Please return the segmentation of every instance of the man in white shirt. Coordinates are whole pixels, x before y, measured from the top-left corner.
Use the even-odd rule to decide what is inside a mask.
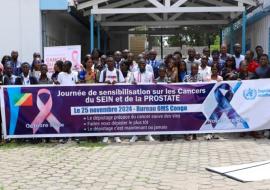
[[[63,65],[63,71],[59,73],[57,80],[57,82],[55,83],[62,85],[76,85],[74,84],[78,83],[78,74],[75,72],[71,71],[72,63],[69,61],[65,61]]]
[[[106,60],[107,68],[102,71],[100,75],[99,82],[102,83],[113,84],[120,83],[124,83],[125,81],[124,77],[123,76],[122,72],[114,67],[114,58],[112,56],[108,56]]]
[[[207,66],[208,62],[208,60],[207,56],[203,55],[201,58],[201,63],[199,67],[199,71],[198,73],[202,76],[203,80],[204,82],[207,77],[211,77],[211,67]]]
[[[99,80],[100,83],[105,83],[115,85],[113,84],[120,83],[125,83],[125,79],[121,71],[117,69],[113,66],[115,66],[114,58],[112,56],[108,56],[106,59],[107,68],[106,68],[101,72]],[[102,142],[104,143],[108,143],[109,139],[109,137],[104,137]],[[120,137],[114,137],[114,139],[117,143],[121,143],[121,141]]]
[[[129,68],[131,72],[135,72],[140,70],[139,69],[137,62],[132,58],[132,60],[134,61],[130,62],[130,68]],[[150,64],[146,64],[146,71],[148,71],[152,73],[154,73],[152,66]],[[137,60],[141,59],[142,57],[143,59],[143,54],[139,54],[137,57]]]
[[[131,82],[134,84],[139,84],[150,83],[154,83],[154,75],[153,73],[146,70],[146,63],[144,59],[142,57],[139,61],[138,67],[139,65],[139,70],[135,71],[132,76],[131,78]]]
[[[242,48],[240,44],[238,43],[234,45],[234,53],[233,58],[234,56],[236,64],[236,68],[238,71],[240,67],[240,63],[244,60],[245,60],[245,56],[243,55],[241,55]]]
[[[131,78],[131,82],[134,84],[144,84],[148,83],[149,84],[154,83],[154,74],[150,72],[146,71],[146,63],[145,59],[142,58],[138,60],[139,71],[134,72]],[[150,134],[146,136],[145,139],[151,142],[156,140],[154,139]],[[138,138],[137,136],[133,136],[130,140],[131,143],[135,143]]]

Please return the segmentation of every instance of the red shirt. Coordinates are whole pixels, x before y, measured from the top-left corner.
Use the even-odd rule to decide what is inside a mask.
[[[255,73],[255,71],[259,66],[259,64],[254,60],[252,60],[248,65],[248,71],[252,73]]]

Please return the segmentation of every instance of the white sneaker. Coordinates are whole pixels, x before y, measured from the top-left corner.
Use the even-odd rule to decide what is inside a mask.
[[[104,143],[108,143],[109,139],[108,137],[104,137],[102,141]]]
[[[146,140],[150,142],[154,142],[155,140],[151,135],[147,135],[145,138]]]
[[[130,143],[133,143],[137,141],[138,139],[138,137],[137,136],[133,136],[130,140]]]
[[[211,140],[212,139],[212,135],[210,134],[206,134],[208,135],[204,136],[205,140]]]
[[[122,142],[120,138],[121,137],[115,137],[114,139],[116,143],[121,143]]]

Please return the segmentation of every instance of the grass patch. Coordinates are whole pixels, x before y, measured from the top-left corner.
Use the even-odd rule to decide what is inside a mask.
[[[105,144],[100,142],[96,143],[84,141],[82,141],[78,144],[77,145],[77,146],[82,147],[92,148],[99,147],[104,147],[107,145]]]
[[[3,149],[9,149],[20,148],[24,148],[29,147],[34,148],[38,147],[43,148],[51,148],[59,145],[60,146],[65,146],[67,145],[73,147],[82,147],[91,148],[100,147],[104,147],[107,145],[99,142],[97,143],[96,143],[85,141],[80,141],[80,143],[71,142],[71,144],[69,143],[62,144],[57,141],[55,141],[48,143],[38,143],[34,144],[30,142],[20,142],[13,140],[11,142],[5,143],[0,144],[0,150]],[[1,187],[0,185],[0,190],[2,190]]]
[[[19,142],[11,141],[13,142],[4,143],[0,144],[0,149],[10,149],[17,148],[32,147],[52,147],[56,145],[55,143],[40,143],[34,144],[27,142]],[[1,190],[1,187],[0,189]]]

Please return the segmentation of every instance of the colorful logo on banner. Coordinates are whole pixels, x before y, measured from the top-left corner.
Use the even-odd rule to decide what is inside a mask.
[[[15,106],[33,106],[32,94],[30,93],[26,93],[19,95],[15,96],[14,100],[16,101]],[[16,100],[17,98],[17,102]]]
[[[257,96],[257,91],[258,90],[254,89],[248,88],[250,89],[247,89],[243,91],[243,95],[246,100],[254,100]]]
[[[46,89],[41,89],[38,91],[37,98],[37,106],[39,110],[40,111],[31,124],[31,126],[38,126],[42,124],[43,122],[47,120],[51,126],[52,127],[59,133],[60,128],[62,125],[57,119],[51,112],[52,106],[52,99],[50,91]],[[10,122],[9,135],[14,135],[16,129],[19,112],[19,108],[22,107],[29,106],[33,106],[33,95],[30,93],[21,93],[21,88],[19,87],[17,88],[8,88],[8,91],[10,110]],[[40,96],[43,94],[49,95],[49,99],[44,104]],[[39,127],[33,127],[33,134],[35,134],[39,129]]]
[[[241,82],[237,82],[235,86],[232,88],[229,84],[225,83],[220,85],[216,88],[214,93],[215,97],[216,100],[218,104],[217,106],[211,115],[207,124],[211,124],[214,129],[218,123],[220,119],[223,114],[226,114],[228,118],[232,123],[235,127],[237,127],[239,123],[241,125],[245,128],[249,128],[249,126],[245,120],[240,116],[232,106],[230,103],[233,98],[234,95],[242,84]]]

